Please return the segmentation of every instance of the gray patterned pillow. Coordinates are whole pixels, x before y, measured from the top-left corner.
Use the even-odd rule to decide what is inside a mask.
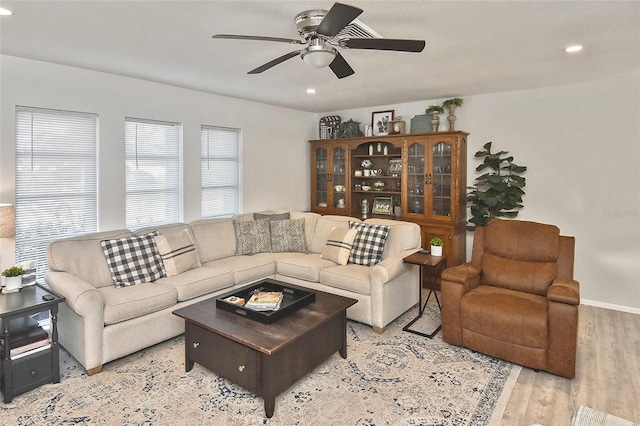
[[[233,221],[236,235],[236,255],[252,255],[258,253],[267,252],[271,252],[271,237],[269,224],[269,220],[263,219],[264,220]]]
[[[299,219],[275,220],[270,222],[271,238],[271,246],[273,252],[297,252],[306,253],[307,251],[305,236],[305,218]]]

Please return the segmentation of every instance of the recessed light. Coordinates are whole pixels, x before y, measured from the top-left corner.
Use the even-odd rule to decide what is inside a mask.
[[[583,48],[583,46],[579,45],[572,45],[574,46],[570,46],[564,49],[566,53],[573,53],[581,51]]]
[[[316,89],[310,88],[309,87],[306,91],[307,94],[314,94],[316,93]]]
[[[0,7],[0,16],[7,16],[12,15],[12,12],[10,10]]]

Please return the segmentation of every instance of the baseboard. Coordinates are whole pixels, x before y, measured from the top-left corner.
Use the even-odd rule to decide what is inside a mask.
[[[581,299],[581,304],[613,310],[631,313],[640,315],[640,308],[636,308],[620,305],[607,303],[596,301],[591,300]]]

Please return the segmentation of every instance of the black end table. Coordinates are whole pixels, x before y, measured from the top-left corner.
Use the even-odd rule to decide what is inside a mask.
[[[59,361],[59,345],[57,337],[57,323],[58,305],[66,299],[41,285],[37,284],[32,286],[22,288],[19,292],[4,294],[0,294],[0,306],[1,336],[4,346],[4,350],[0,358],[0,387],[6,404],[11,402],[15,396],[36,388],[43,384],[60,382]],[[19,357],[11,358],[9,349],[11,340],[9,328],[11,320],[50,311],[50,327],[49,332],[51,340],[50,348],[28,352]]]
[[[419,289],[419,315],[402,328],[406,331],[432,339],[442,328],[441,324],[430,334],[426,334],[421,332],[409,329],[413,324],[421,318],[432,293],[434,294],[440,311],[441,311],[441,306],[438,298],[436,286],[439,279],[447,264],[447,258],[444,256],[434,256],[426,252],[419,251],[408,256],[402,260],[406,263],[417,265],[420,267]],[[423,305],[422,303],[422,295],[424,268],[432,268],[432,273],[428,275],[428,283],[429,293]]]

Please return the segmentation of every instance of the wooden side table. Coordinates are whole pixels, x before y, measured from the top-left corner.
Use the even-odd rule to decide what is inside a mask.
[[[414,264],[420,266],[419,291],[419,315],[406,325],[402,330],[432,339],[442,328],[441,324],[430,334],[426,334],[409,328],[422,317],[427,304],[432,294],[434,294],[440,311],[441,311],[441,306],[438,298],[436,286],[439,279],[447,264],[447,258],[444,256],[433,256],[425,251],[419,251],[408,256],[403,259],[404,263]],[[422,303],[422,295],[424,268],[432,268],[432,273],[428,275],[428,283],[429,293],[423,305]]]
[[[0,294],[0,304],[1,336],[5,348],[0,358],[0,387],[6,404],[11,402],[15,396],[36,388],[43,384],[60,382],[59,361],[59,344],[57,340],[57,322],[58,304],[63,302],[65,298],[38,284],[22,288],[18,293]],[[45,350],[37,351],[15,359],[11,359],[9,347],[11,339],[9,326],[12,319],[33,315],[46,311],[50,311],[50,328],[51,346]]]

